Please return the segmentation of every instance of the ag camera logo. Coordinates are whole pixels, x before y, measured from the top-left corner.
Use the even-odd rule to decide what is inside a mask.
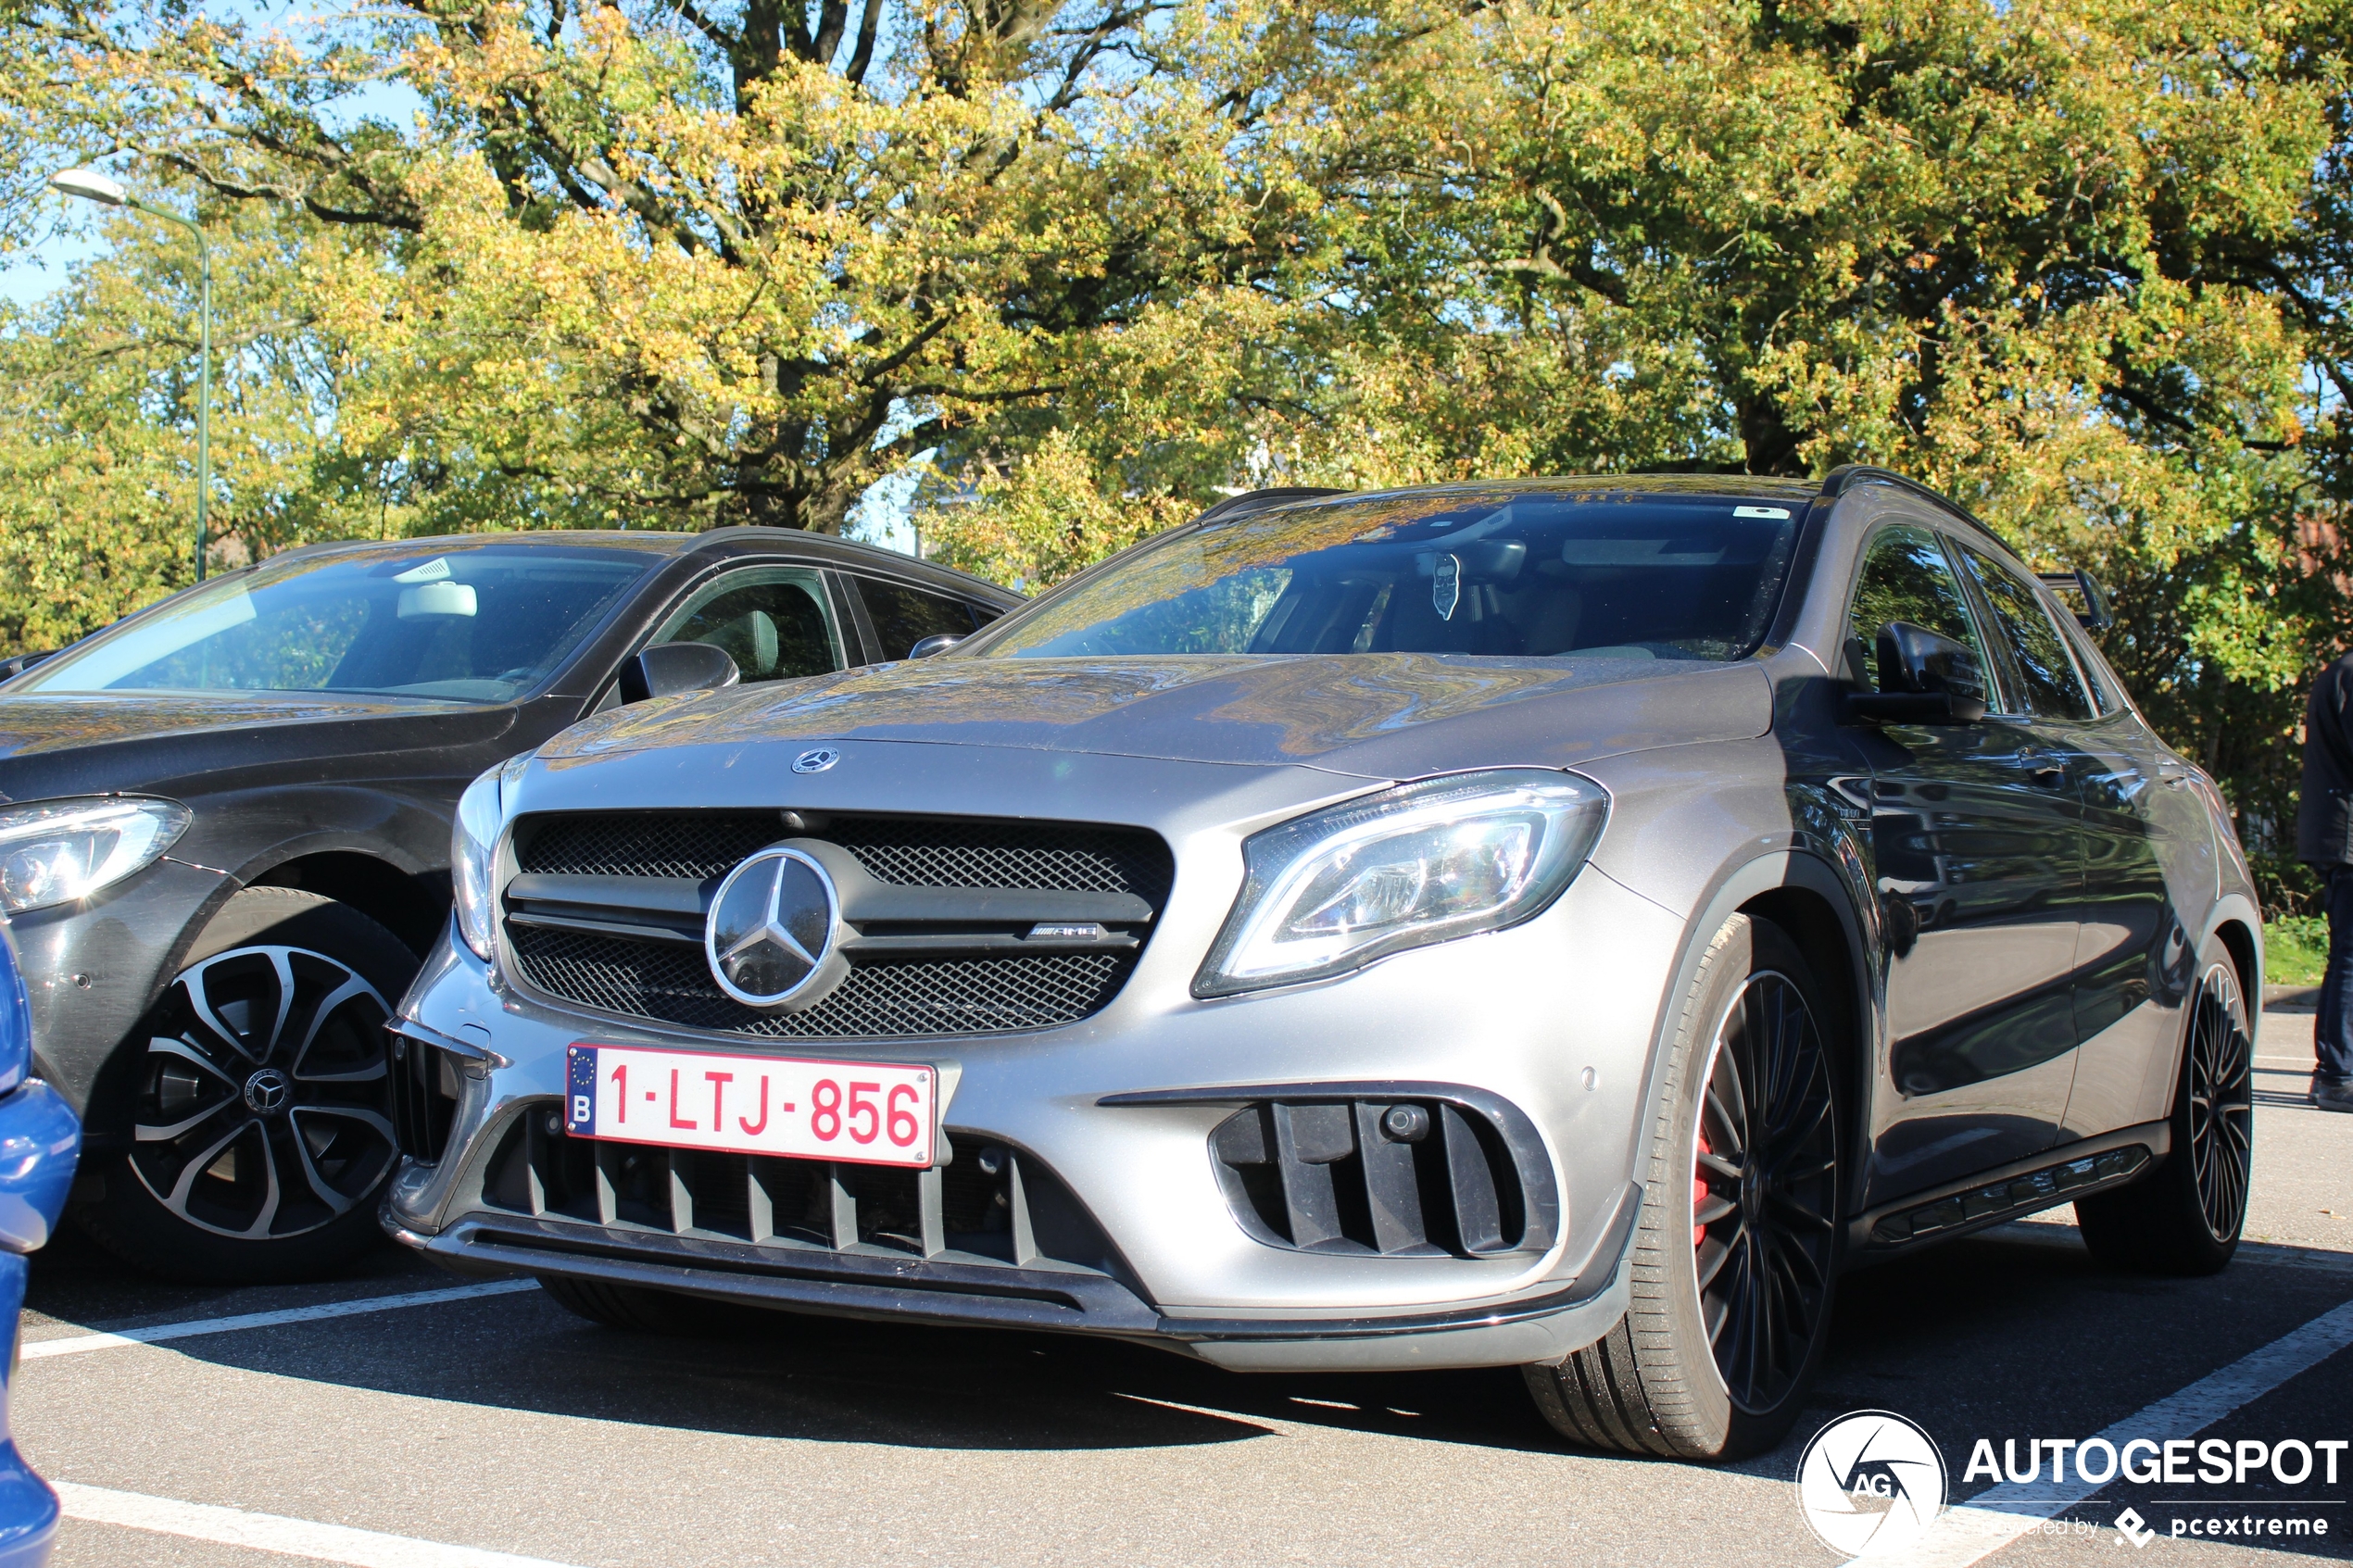
[[[1806,1445],[1795,1478],[1801,1509],[1818,1539],[1843,1557],[1882,1557],[1903,1552],[1919,1542],[1946,1504],[1948,1477],[1940,1450],[1922,1427],[1902,1416],[1883,1411],[1863,1411],[1843,1416],[1822,1427]]]

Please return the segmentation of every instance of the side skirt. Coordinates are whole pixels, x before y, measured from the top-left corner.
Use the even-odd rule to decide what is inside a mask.
[[[2157,1121],[2108,1132],[1876,1207],[1848,1222],[1847,1252],[1850,1266],[1860,1266],[1972,1233],[2136,1180],[2153,1172],[2171,1149],[2171,1121]]]

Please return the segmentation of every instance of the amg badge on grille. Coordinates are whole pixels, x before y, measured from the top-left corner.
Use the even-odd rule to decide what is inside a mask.
[[[818,861],[799,850],[780,846],[765,848],[738,864],[720,885],[707,919],[704,947],[711,972],[722,990],[737,1001],[759,1009],[812,1005],[832,989],[847,970],[836,946],[840,918],[839,898],[832,879]]]

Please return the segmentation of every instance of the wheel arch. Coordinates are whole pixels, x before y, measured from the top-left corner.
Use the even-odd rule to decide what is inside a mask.
[[[422,959],[428,953],[448,915],[452,894],[447,870],[408,870],[379,855],[362,849],[336,848],[311,851],[288,858],[246,879],[246,886],[283,886],[318,894],[350,907],[388,929]]]
[[[1868,925],[1846,878],[1823,856],[1803,846],[1773,851],[1724,869],[1686,925],[1679,956],[1655,1026],[1645,1103],[1655,1105],[1679,1011],[1695,979],[1710,940],[1735,914],[1771,920],[1796,942],[1839,1013],[1834,1047],[1848,1092],[1846,1165],[1851,1181],[1866,1147],[1878,1019],[1871,955],[1874,926]]]

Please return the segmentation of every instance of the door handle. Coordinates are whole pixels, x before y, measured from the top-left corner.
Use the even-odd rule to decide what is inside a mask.
[[[2067,782],[2066,769],[2055,763],[2046,761],[2032,768],[2029,774],[2030,781],[2040,788],[2056,789],[2064,787]]]

